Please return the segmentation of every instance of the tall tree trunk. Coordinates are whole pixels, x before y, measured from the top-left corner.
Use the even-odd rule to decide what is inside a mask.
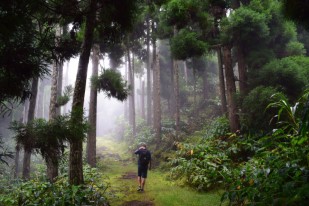
[[[62,95],[62,91],[63,77],[63,62],[60,62],[58,66],[58,70],[57,85],[57,97],[61,96]],[[57,116],[61,115],[61,108],[59,105],[56,109],[56,114]]]
[[[19,162],[20,150],[20,146],[17,142],[15,149],[15,167],[14,174],[14,178],[17,178],[19,174]]]
[[[124,102],[124,120],[129,122],[129,117],[128,104],[129,100],[127,98]],[[125,80],[129,82],[127,83],[130,84],[129,80],[128,71],[128,66],[127,61],[128,63],[127,56],[126,54],[125,57],[125,66],[124,64],[125,68]]]
[[[36,101],[38,86],[38,78],[34,78],[32,82],[31,94],[32,94],[29,102],[29,106],[27,122],[30,122],[34,120],[35,111]],[[24,146],[24,150],[23,169],[23,179],[29,179],[30,177],[30,168],[31,156],[31,152],[32,148],[29,146]]]
[[[36,105],[36,109],[35,116],[38,118],[43,118],[43,103],[44,89],[45,85],[44,84],[44,79],[39,79],[38,88],[37,101]]]
[[[153,78],[154,85],[153,94],[154,98],[153,102],[154,106],[154,125],[155,137],[156,145],[159,146],[160,146],[161,142],[161,101],[160,92],[161,94],[160,87],[160,68],[158,55],[156,55],[156,57],[154,60],[153,69],[154,73]]]
[[[93,40],[93,34],[95,25],[96,11],[97,0],[90,0],[90,8],[87,14],[85,27],[84,38],[82,45],[79,61],[74,91],[72,108],[73,122],[76,125],[80,125],[83,120],[83,110],[85,91],[87,77],[87,73],[89,58]],[[76,134],[76,136],[72,137],[70,143],[69,171],[69,180],[70,184],[77,185],[84,183],[83,174],[83,170],[82,153],[83,149],[82,145],[83,141],[79,135],[82,134]]]
[[[173,75],[174,75],[173,79],[174,81],[173,86],[175,101],[175,112],[174,116],[175,120],[176,134],[176,139],[178,138],[179,134],[180,114],[180,110],[179,93],[179,73],[178,64],[177,60],[173,59]],[[178,34],[177,33],[177,30],[175,25],[174,27],[174,35]]]
[[[196,91],[196,70],[195,68],[191,68],[193,69],[193,93],[194,99],[193,97],[194,112],[195,113],[197,108],[197,104]]]
[[[129,98],[129,124],[130,124],[132,128],[134,138],[136,136],[136,132],[135,117],[135,94],[134,77],[134,73],[133,62],[134,62],[133,57],[131,62],[130,51],[131,50],[127,49],[128,68],[129,79],[129,83],[131,86],[131,92]]]
[[[146,120],[145,117],[146,119],[145,110],[145,83],[142,79],[141,88],[141,114],[143,119]]]
[[[239,118],[237,112],[236,99],[235,101],[236,90],[234,74],[232,64],[231,52],[231,48],[228,46],[224,46],[223,49],[224,58],[225,72],[226,82],[227,92],[228,112],[229,121],[231,132],[235,132],[239,129],[240,125],[239,122]]]
[[[241,95],[243,96],[247,94],[247,74],[245,61],[243,49],[242,45],[239,43],[237,46],[237,57],[238,63],[239,81],[239,90]]]
[[[152,98],[151,91],[151,77],[150,60],[150,20],[148,16],[146,20],[147,26],[147,32],[146,41],[147,60],[146,64],[147,70],[147,125],[149,125],[150,127],[151,123],[152,116],[151,107],[152,103],[151,102]]]
[[[188,85],[188,73],[187,62],[185,61],[183,61],[183,64],[184,68],[183,66],[184,70],[184,77],[186,85]]]
[[[66,69],[64,79],[64,86],[68,86],[69,84],[68,75],[69,77],[69,60],[66,65]],[[63,107],[63,112],[65,115],[68,111],[68,104],[65,104]]]
[[[59,76],[59,72],[60,64],[56,61],[54,61],[53,66],[52,77],[51,94],[50,98],[49,117],[49,121],[53,121],[59,114],[59,108],[57,108],[58,89],[59,83],[58,84]],[[47,169],[46,174],[47,172],[47,177],[52,183],[58,175],[58,164],[59,152],[59,148],[53,148],[52,146],[48,149],[46,160],[45,158]]]
[[[207,66],[204,70],[202,78],[203,80],[203,99],[205,100],[209,98],[209,88],[208,79]]]
[[[172,59],[170,67],[171,73],[170,86],[169,90],[171,94],[168,100],[168,106],[169,116],[171,119],[175,119],[175,114],[176,110],[175,106],[176,104],[175,99],[176,99],[175,95],[174,84],[174,71],[175,61]]]
[[[155,133],[155,137],[157,145],[158,147],[161,141],[161,112],[160,93],[160,74],[159,57],[158,59],[156,40],[155,36],[154,35],[152,39],[153,51],[153,59],[152,63],[153,77],[153,126]],[[155,29],[154,22],[152,22],[152,31],[155,32]]]
[[[87,163],[92,167],[96,167],[96,133],[97,113],[97,89],[95,85],[91,84],[90,93],[89,114],[89,118],[88,116],[90,127],[90,128],[88,132],[87,145],[86,151],[87,157]],[[92,56],[92,76],[98,76],[99,55],[100,49],[98,44],[94,44],[92,48],[93,53]]]
[[[221,110],[222,114],[226,115],[227,113],[227,105],[225,89],[225,81],[223,69],[222,62],[222,56],[221,47],[218,47],[217,50],[218,65],[219,83],[220,94],[221,106]]]

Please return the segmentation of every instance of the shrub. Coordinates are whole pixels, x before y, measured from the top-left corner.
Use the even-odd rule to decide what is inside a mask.
[[[55,205],[55,206],[60,205],[72,206],[79,205],[102,205],[107,202],[106,195],[106,191],[108,187],[107,183],[103,181],[103,175],[97,171],[97,169],[86,166],[84,168],[84,172],[85,184],[77,186],[73,185],[69,185],[67,176],[65,175],[59,177],[55,183],[51,183],[47,181],[41,181],[41,176],[26,182],[18,182],[12,185],[6,189],[6,193],[0,196],[0,205],[8,205],[6,206],[15,205],[40,205],[44,206]]]
[[[276,110],[272,109],[268,109],[266,112],[266,108],[273,100],[271,96],[279,91],[274,88],[270,87],[259,86],[252,90],[244,99],[242,103],[242,112],[240,116],[241,120],[242,130],[244,131],[256,133],[262,130],[265,134],[270,131],[274,128],[274,120],[271,124],[270,121],[276,114]]]

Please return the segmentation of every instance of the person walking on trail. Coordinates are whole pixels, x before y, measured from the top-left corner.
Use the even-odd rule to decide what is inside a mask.
[[[138,162],[138,182],[139,186],[137,190],[137,191],[142,192],[144,191],[145,182],[147,177],[147,173],[148,169],[151,170],[151,154],[149,150],[147,150],[147,147],[145,143],[141,143],[139,148],[134,152],[137,155],[139,155]]]

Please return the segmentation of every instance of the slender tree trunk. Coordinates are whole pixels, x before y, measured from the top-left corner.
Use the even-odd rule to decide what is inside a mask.
[[[178,63],[174,58],[173,61],[173,66],[174,82],[173,86],[174,90],[175,104],[175,112],[174,116],[175,120],[176,134],[176,139],[178,138],[179,134],[180,114],[180,110],[179,93],[179,74]],[[177,33],[177,30],[175,25],[174,30],[174,35],[178,34]]]
[[[141,114],[143,119],[146,120],[145,117],[146,119],[145,108],[145,83],[146,82],[142,81],[141,86]]]
[[[35,116],[38,118],[43,118],[43,103],[44,89],[45,85],[44,84],[44,79],[39,79],[39,82],[37,98],[36,109]]]
[[[193,69],[193,92],[194,98],[193,99],[194,103],[193,101],[194,108],[194,112],[196,112],[197,106],[196,108],[197,104],[197,102],[196,98],[197,100],[196,95],[196,69],[195,68],[191,68]]]
[[[135,95],[134,79],[133,62],[134,61],[133,58],[131,62],[130,51],[131,50],[127,49],[128,68],[129,79],[129,83],[131,86],[131,93],[129,97],[129,122],[132,127],[133,135],[135,138],[136,134],[135,115]]]
[[[19,174],[19,163],[20,149],[20,145],[18,144],[16,144],[15,151],[15,165],[14,178],[17,178]]]
[[[49,118],[50,120],[54,119],[57,115],[57,102],[58,84],[58,74],[59,64],[55,61],[53,64],[52,78],[51,93],[50,101],[49,114]]]
[[[188,73],[187,62],[185,61],[183,61],[184,71],[184,77],[186,85],[188,85]]]
[[[231,52],[231,48],[228,46],[224,46],[223,49],[224,58],[225,72],[226,82],[227,92],[228,112],[228,113],[230,128],[232,132],[236,132],[239,128],[239,120],[237,112],[236,99],[235,101],[236,90],[234,74],[232,64]]]
[[[153,62],[152,66],[153,74],[153,120],[153,126],[155,133],[155,137],[157,145],[157,146],[160,144],[161,140],[161,114],[160,95],[160,73],[159,60],[157,52],[156,38],[154,37],[152,38],[153,52]],[[152,24],[152,29],[154,33],[155,30],[154,21]]]
[[[61,96],[62,95],[62,91],[63,75],[63,62],[60,62],[58,66],[58,70],[57,85],[57,97]],[[56,114],[57,116],[61,115],[61,108],[59,105],[56,109]]]
[[[87,77],[87,73],[89,58],[93,40],[93,34],[95,25],[96,11],[97,0],[90,0],[90,8],[86,18],[84,37],[78,65],[78,69],[76,79],[74,90],[73,102],[72,107],[73,123],[76,125],[80,125],[83,120],[83,110],[85,91]],[[77,134],[77,136],[72,137],[70,143],[69,173],[69,180],[70,184],[77,185],[84,183],[83,174],[83,170],[82,153],[83,149],[82,145],[83,141],[80,135],[82,134]]]
[[[34,78],[32,82],[31,94],[32,94],[30,99],[29,106],[28,116],[27,121],[30,122],[34,120],[34,116],[35,112],[36,101],[38,86],[38,78]],[[24,146],[24,150],[23,169],[23,179],[29,179],[30,177],[30,168],[31,156],[31,152],[32,148],[28,146]]]
[[[68,86],[69,84],[68,75],[69,77],[69,60],[66,65],[66,69],[64,79],[64,86]],[[65,115],[68,111],[68,104],[65,104],[63,107],[63,112]]]
[[[171,82],[169,90],[171,94],[168,100],[168,105],[169,115],[171,119],[175,119],[175,115],[176,109],[175,107],[176,103],[175,99],[176,99],[175,95],[174,84],[175,83],[174,80],[174,75],[175,77],[174,73],[175,61],[176,60],[172,59],[170,67],[171,73],[171,78],[170,80]]]
[[[52,77],[51,94],[50,98],[49,117],[49,121],[53,121],[59,114],[59,109],[57,106],[58,89],[59,83],[58,84],[59,76],[59,72],[60,64],[56,61],[54,61],[53,66]],[[47,168],[46,175],[47,173],[47,177],[52,183],[58,175],[58,166],[59,150],[58,148],[54,148],[51,146],[48,151],[46,159],[45,158]]]
[[[209,90],[208,77],[207,68],[205,68],[203,74],[202,78],[203,80],[203,99],[205,100],[209,98]]]
[[[91,84],[90,94],[89,113],[89,120],[90,128],[88,132],[87,145],[86,151],[87,157],[87,163],[92,167],[96,167],[96,133],[97,113],[97,90],[96,86]],[[93,53],[92,58],[92,76],[98,76],[99,55],[99,46],[98,44],[94,44],[92,49]]]
[[[247,74],[245,60],[244,55],[243,48],[241,44],[238,44],[237,47],[237,57],[238,63],[239,81],[239,90],[241,95],[243,96],[247,94]]]
[[[155,137],[156,145],[159,146],[160,146],[161,140],[161,103],[160,92],[161,94],[160,87],[160,68],[158,55],[157,54],[155,60],[154,58],[154,63],[153,67],[154,75],[153,74],[154,80],[153,78],[154,86],[153,92],[154,100],[153,102],[154,106],[154,125]]]
[[[219,82],[220,95],[221,103],[221,110],[222,114],[226,115],[227,113],[227,105],[225,89],[225,81],[223,69],[222,62],[222,58],[221,47],[218,47],[217,50],[218,64]]]
[[[129,123],[129,117],[128,104],[129,100],[127,98],[124,102],[124,117],[125,121],[128,121]],[[129,85],[130,85],[128,73],[128,66],[127,61],[128,63],[127,56],[126,54],[125,56],[125,76],[126,82],[127,80]]]
[[[146,48],[147,52],[147,65],[146,63],[147,71],[147,125],[149,125],[150,127],[151,123],[152,116],[151,107],[152,103],[151,102],[151,83],[150,58],[150,22],[149,22],[150,20],[148,16],[146,20],[147,26],[147,34],[146,38],[147,42]]]

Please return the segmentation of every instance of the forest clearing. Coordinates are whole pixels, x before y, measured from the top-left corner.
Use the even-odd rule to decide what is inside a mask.
[[[59,0],[0,0],[0,206],[153,206],[220,206],[306,206],[309,199],[309,1],[294,0]]]

